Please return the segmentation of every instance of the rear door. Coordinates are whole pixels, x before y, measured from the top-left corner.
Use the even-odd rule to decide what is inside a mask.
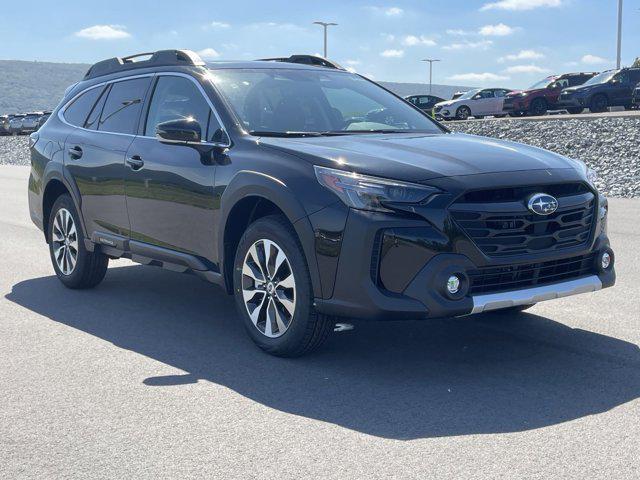
[[[153,245],[199,256],[214,261],[217,257],[214,247],[216,200],[214,193],[214,179],[215,167],[210,157],[206,156],[207,147],[199,148],[184,145],[161,143],[155,136],[156,126],[163,122],[191,117],[201,125],[203,140],[211,139],[221,125],[202,88],[195,78],[182,74],[163,73],[158,75],[149,101],[145,120],[141,126],[141,133],[130,146],[127,157],[132,164],[126,166],[126,188],[127,206],[131,223],[131,239]]]
[[[65,164],[81,194],[81,207],[87,235],[93,239],[96,232],[110,233],[128,237],[130,228],[126,205],[124,186],[124,164],[126,152],[136,133],[143,102],[152,77],[150,76],[119,80],[108,85],[95,88],[87,92],[76,109],[73,103],[64,113],[66,121],[78,127],[67,138],[65,145]]]

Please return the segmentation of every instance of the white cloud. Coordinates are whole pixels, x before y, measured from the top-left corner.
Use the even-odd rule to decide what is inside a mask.
[[[463,36],[472,35],[474,32],[464,30],[460,29],[447,29],[445,34],[456,36]]]
[[[352,66],[356,66],[361,64],[361,62],[360,60],[352,59],[348,59],[343,62],[344,64]]]
[[[480,11],[495,9],[504,10],[519,11],[530,10],[542,7],[561,7],[565,2],[565,0],[501,0],[497,1],[486,3],[481,7]]]
[[[131,35],[126,30],[124,26],[118,25],[96,25],[82,29],[74,34],[75,36],[94,40],[111,40],[129,38]]]
[[[484,50],[488,48],[493,45],[493,41],[489,40],[479,40],[481,41],[473,42],[470,41],[458,43],[454,43],[444,46],[443,49],[448,50],[459,50],[476,49],[480,49]]]
[[[216,59],[221,55],[215,49],[211,48],[206,48],[197,52],[203,60],[212,60]]]
[[[496,81],[509,80],[509,77],[495,74],[491,73],[467,73],[463,74],[455,74],[447,78],[454,81],[477,83],[492,82]]]
[[[388,42],[394,42],[396,37],[392,34],[388,34],[384,33],[380,35]]]
[[[230,28],[231,25],[229,23],[218,21],[212,21],[205,26],[208,28],[219,29],[223,29]]]
[[[532,50],[522,50],[515,54],[510,54],[499,58],[497,62],[501,63],[508,61],[529,60],[533,60],[545,58],[545,56],[543,53]]]
[[[509,26],[501,23],[494,25],[486,25],[480,28],[479,34],[483,36],[506,36],[510,35],[514,33],[515,29]]]
[[[590,54],[586,54],[588,55],[584,55],[581,59],[582,63],[590,65],[594,65],[603,64],[610,62],[608,60],[602,57]]]
[[[406,46],[415,46],[419,45],[430,46],[435,46],[436,42],[434,40],[424,36],[406,35],[401,43]]]
[[[381,57],[394,58],[400,58],[404,56],[404,52],[403,50],[395,49],[387,49],[380,53]]]
[[[392,7],[385,9],[384,12],[386,16],[391,16],[393,17],[402,16],[404,12],[402,8],[396,7]]]
[[[519,65],[511,66],[504,70],[505,73],[514,74],[519,74],[540,73],[546,73],[550,71],[545,68],[540,67],[536,65],[530,64],[532,65]]]

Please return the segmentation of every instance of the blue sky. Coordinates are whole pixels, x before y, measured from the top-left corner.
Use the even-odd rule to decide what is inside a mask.
[[[388,2],[332,0],[318,2],[186,0],[182,2],[157,0],[72,1],[68,0],[18,2],[6,1],[0,16],[0,59],[11,59],[89,63],[108,57],[166,48],[188,48],[200,52],[208,59],[253,59],[267,56],[322,52],[322,29],[311,22],[318,20],[337,22],[329,34],[329,58],[377,80],[416,82],[428,81],[428,67],[419,60],[426,57],[443,59],[434,68],[434,83],[464,85],[492,85],[516,88],[527,86],[550,73],[601,70],[614,67],[615,61],[617,0],[413,0]],[[623,63],[629,65],[640,52],[640,0],[624,0]]]

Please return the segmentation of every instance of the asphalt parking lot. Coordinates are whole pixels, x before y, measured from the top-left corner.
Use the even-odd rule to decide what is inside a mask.
[[[113,262],[104,282],[93,291],[73,291],[63,288],[53,274],[42,234],[30,223],[26,201],[27,167],[1,166],[0,175],[0,478],[282,478],[508,478],[640,478],[640,419],[640,235],[638,231],[640,199],[611,200],[610,234],[617,254],[618,285],[613,289],[541,304],[517,318],[502,320],[495,316],[421,322],[356,324],[356,330],[335,335],[321,352],[298,360],[275,359],[258,351],[243,332],[231,298],[197,278],[121,261]]]

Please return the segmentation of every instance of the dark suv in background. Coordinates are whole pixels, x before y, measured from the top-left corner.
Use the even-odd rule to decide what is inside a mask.
[[[563,89],[559,102],[560,108],[573,109],[589,108],[592,112],[598,113],[607,111],[609,107],[620,106],[630,109],[632,105],[632,97],[635,86],[640,82],[640,68],[625,68],[618,70],[609,70],[596,75],[581,86]]]
[[[435,105],[438,103],[445,101],[445,100],[439,97],[432,95],[413,95],[405,97],[405,99],[426,113],[431,114]]]
[[[634,107],[639,108],[640,108],[640,83],[638,83],[638,84],[635,88],[633,94],[632,103]]]
[[[583,73],[572,73],[547,77],[525,90],[512,92],[507,95],[504,102],[504,112],[512,116],[531,115],[543,115],[549,110],[559,109],[558,101],[562,90],[566,88],[581,85],[597,74],[595,73]],[[578,106],[574,107],[566,107],[570,114],[580,113],[584,108]]]
[[[607,235],[607,202],[594,185],[594,173],[582,163],[538,148],[448,131],[420,110],[367,78],[336,68],[269,61],[204,63],[193,51],[168,50],[141,57],[113,58],[93,65],[82,81],[71,88],[45,125],[30,137],[31,165],[28,193],[31,218],[44,233],[56,275],[69,288],[91,288],[102,282],[110,259],[125,257],[141,263],[197,275],[220,286],[235,297],[240,317],[253,341],[270,354],[299,356],[321,345],[339,317],[387,320],[462,316],[496,310],[513,314],[541,301],[597,290],[615,284],[614,259]]]

